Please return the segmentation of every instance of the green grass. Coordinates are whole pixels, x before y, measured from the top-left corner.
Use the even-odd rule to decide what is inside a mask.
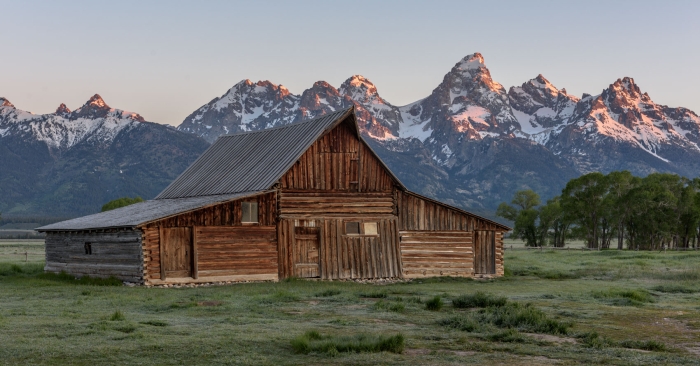
[[[271,365],[328,364],[373,365],[396,364],[435,365],[494,364],[635,365],[698,364],[700,359],[692,352],[700,340],[700,308],[695,277],[700,264],[700,252],[676,252],[507,250],[504,257],[509,272],[521,274],[502,278],[476,280],[445,277],[379,285],[344,282],[307,281],[297,278],[276,283],[254,283],[192,288],[154,288],[100,285],[102,280],[78,280],[66,275],[43,275],[43,263],[12,254],[23,250],[21,242],[16,249],[7,249],[8,256],[0,260],[0,365],[94,365],[119,364],[168,365]],[[444,305],[440,311],[426,310],[426,303],[439,296]],[[298,352],[294,348],[308,346],[308,351]],[[304,337],[310,329],[318,333]]]
[[[436,296],[431,299],[427,301],[426,302],[425,306],[426,310],[435,311],[439,311],[443,308],[444,304],[441,297],[440,296]]]
[[[405,343],[404,335],[398,334],[391,336],[360,334],[348,336],[323,336],[318,331],[312,330],[292,340],[291,343],[294,352],[301,354],[307,354],[312,352],[323,353],[334,357],[341,353],[369,353],[388,352],[400,354],[404,351]]]
[[[452,300],[452,303],[455,308],[467,308],[486,307],[493,306],[498,307],[506,305],[507,301],[506,297],[499,296],[495,296],[491,294],[485,293],[481,291],[478,291],[473,294],[469,295],[462,295]]]

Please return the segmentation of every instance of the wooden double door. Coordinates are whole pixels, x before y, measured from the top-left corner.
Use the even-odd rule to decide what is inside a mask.
[[[320,248],[319,237],[320,229],[316,227],[295,227],[293,250],[293,276],[305,278],[309,278],[320,277]]]
[[[474,271],[476,275],[483,274],[496,274],[496,256],[495,233],[494,231],[474,231],[473,243],[474,245]]]
[[[161,228],[161,279],[170,278],[181,278],[192,277],[193,273],[193,237],[192,228],[188,227],[178,227],[174,228]]]

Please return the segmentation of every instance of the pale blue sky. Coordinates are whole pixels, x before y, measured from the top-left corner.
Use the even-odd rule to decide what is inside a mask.
[[[700,1],[308,1],[258,1],[254,2],[214,1],[8,1],[0,0],[0,96],[5,96],[19,108],[38,113],[53,112],[62,101],[74,110],[95,93],[101,94],[110,106],[140,113],[149,121],[178,125],[192,111],[221,94],[241,79],[266,80],[281,84],[298,94],[318,80],[325,80],[337,87],[350,75],[363,74],[377,85],[380,95],[395,105],[403,105],[427,96],[459,59],[472,52],[482,52],[494,79],[507,87],[518,85],[541,73],[555,85],[577,95],[585,92],[596,94],[620,77],[631,76],[657,103],[688,107],[700,113]]]

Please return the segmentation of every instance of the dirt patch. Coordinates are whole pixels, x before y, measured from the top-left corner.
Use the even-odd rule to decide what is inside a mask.
[[[312,301],[308,301],[306,302],[310,305],[317,305],[321,302],[316,300],[310,300]]]
[[[221,301],[201,301],[196,303],[199,306],[219,306],[223,304],[223,302]]]
[[[538,340],[543,341],[560,344],[567,343],[575,344],[577,343],[576,339],[568,337],[561,337],[553,335],[544,334],[526,333],[522,333],[530,337]]]

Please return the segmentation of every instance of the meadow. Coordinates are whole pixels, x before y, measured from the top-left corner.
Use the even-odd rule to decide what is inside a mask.
[[[34,241],[1,241],[0,252],[0,365],[102,365],[125,364],[157,365],[302,364],[348,364],[353,365],[406,364],[433,365],[484,364],[698,364],[700,360],[700,251],[676,252],[549,250],[506,250],[506,277],[492,280],[437,278],[385,284],[291,280],[274,283],[253,283],[191,288],[155,288],[115,286],[115,281],[82,280],[42,273],[41,243]]]

